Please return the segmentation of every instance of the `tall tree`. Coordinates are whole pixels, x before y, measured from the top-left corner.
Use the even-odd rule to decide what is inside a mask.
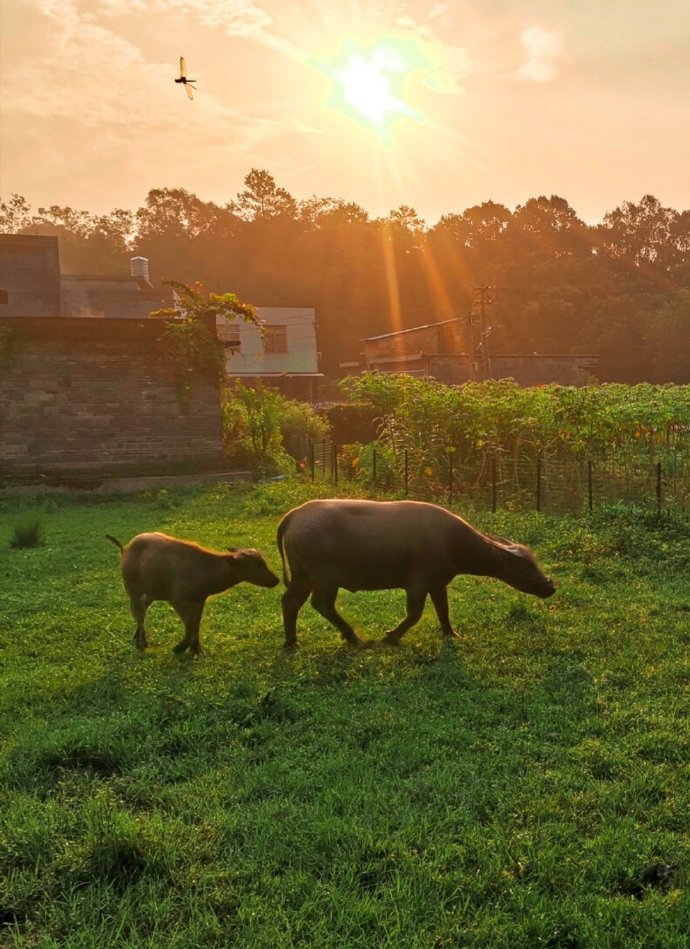
[[[321,198],[314,196],[299,203],[298,208],[299,219],[312,228],[317,229],[335,225],[346,225],[358,223],[365,223],[369,220],[367,212],[354,202],[347,202],[341,199],[327,198]]]
[[[150,189],[144,207],[139,209],[136,215],[136,236],[134,247],[137,253],[150,259],[152,280],[175,278],[184,282],[200,279],[209,282],[215,264],[204,255],[217,242],[219,236],[226,237],[236,231],[239,223],[231,207],[221,207],[211,202],[204,202],[186,189]],[[208,237],[212,238],[210,247]]]
[[[687,230],[683,234],[679,212],[663,206],[657,198],[648,194],[637,203],[627,201],[612,211],[606,213],[602,224],[598,230],[598,235],[606,251],[614,258],[638,265],[651,265],[661,271],[668,271],[679,262],[679,257],[687,252]]]
[[[565,199],[553,194],[550,198],[543,196],[529,199],[525,204],[517,206],[513,215],[509,232],[514,252],[525,254],[536,254],[543,258],[561,258],[577,254],[584,255],[591,252],[592,242],[588,234],[588,229]]]
[[[669,296],[660,308],[649,320],[646,327],[645,342],[652,356],[654,375],[651,380],[657,382],[673,382],[681,384],[690,382],[690,289],[680,289]]]
[[[31,207],[24,197],[14,192],[7,202],[0,202],[0,232],[5,233],[19,233],[30,225],[32,219],[31,212]]]
[[[294,218],[297,209],[297,205],[293,197],[283,188],[277,186],[273,177],[266,171],[253,168],[244,178],[245,189],[238,193],[236,203],[239,216],[248,221],[264,220],[281,216],[285,217]]]

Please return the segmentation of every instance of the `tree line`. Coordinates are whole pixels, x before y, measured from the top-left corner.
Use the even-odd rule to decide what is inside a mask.
[[[116,209],[105,216],[58,206],[33,210],[20,194],[0,204],[0,231],[58,235],[63,273],[126,274],[130,255],[148,257],[152,281],[157,287],[163,279],[202,284],[209,293],[230,291],[258,306],[315,306],[323,372],[337,376],[340,362],[359,358],[363,338],[440,320],[466,317],[476,303],[478,288],[492,288],[485,295],[492,353],[584,353],[600,356],[596,374],[603,382],[690,382],[690,211],[665,207],[651,194],[608,211],[598,225],[585,224],[563,197],[534,197],[512,210],[492,200],[443,217],[429,227],[411,207],[402,206],[385,217],[371,218],[360,205],[340,199],[315,197],[297,202],[266,170],[252,169],[245,177],[243,190],[225,205],[207,202],[182,188],[151,189],[138,211]]]

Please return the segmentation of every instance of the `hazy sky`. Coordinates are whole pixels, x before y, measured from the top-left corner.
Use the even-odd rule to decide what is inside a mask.
[[[55,203],[93,212],[141,206],[150,188],[179,187],[222,204],[234,199],[251,167],[265,169],[298,200],[314,195],[358,202],[374,217],[408,204],[428,223],[488,199],[511,207],[541,194],[564,196],[584,220],[595,222],[620,203],[651,193],[678,210],[690,207],[690,1],[679,0],[301,0],[1,0],[0,195],[22,194],[34,208]],[[193,102],[174,81],[181,53],[197,89]]]

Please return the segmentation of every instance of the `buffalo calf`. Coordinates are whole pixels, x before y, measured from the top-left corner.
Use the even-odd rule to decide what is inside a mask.
[[[218,552],[207,549],[195,543],[171,537],[162,533],[140,533],[125,545],[110,535],[105,536],[120,549],[122,577],[136,624],[134,639],[136,646],[141,649],[146,648],[147,642],[144,624],[147,609],[153,601],[162,600],[169,602],[184,622],[185,636],[174,648],[175,653],[189,649],[194,655],[202,652],[199,636],[200,622],[206,599],[244,581],[263,587],[274,587],[280,580],[268,567],[260,553],[253,549],[231,549],[227,552]]]

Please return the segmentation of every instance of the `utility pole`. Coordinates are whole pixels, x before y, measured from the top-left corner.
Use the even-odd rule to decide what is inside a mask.
[[[486,322],[486,307],[494,302],[488,293],[495,288],[488,286],[474,288],[475,297],[468,315],[468,348],[470,356],[470,376],[472,380],[478,379],[483,380],[489,378],[491,374],[491,361],[489,343],[489,336],[491,329]]]

